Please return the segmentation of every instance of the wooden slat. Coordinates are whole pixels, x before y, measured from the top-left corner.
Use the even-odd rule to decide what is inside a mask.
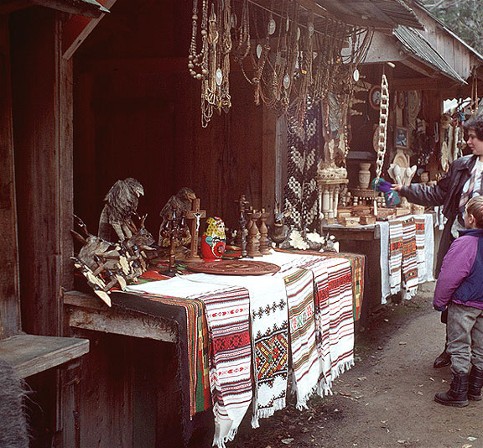
[[[177,339],[177,330],[175,325],[172,321],[161,316],[158,318],[124,310],[117,308],[114,301],[112,308],[108,308],[99,299],[91,295],[75,291],[68,291],[64,297],[64,303],[66,307],[67,324],[71,327],[101,332],[175,343]]]
[[[380,239],[380,230],[378,225],[366,225],[368,226],[354,228],[341,226],[340,224],[334,224],[330,225],[324,225],[323,230],[324,232],[328,231],[335,236],[337,240],[344,239],[348,239],[360,241],[365,241],[376,240]]]
[[[60,365],[88,353],[89,349],[89,341],[86,339],[62,337],[29,335],[23,334],[7,338],[0,341],[0,357],[14,367],[20,377],[24,378],[41,372]]]
[[[2,162],[0,166],[0,226],[2,233],[0,240],[0,264],[2,268],[0,272],[0,338],[7,337],[20,332],[20,312],[19,289],[18,254],[16,215],[16,204],[14,162],[14,152],[12,106],[11,94],[9,32],[7,16],[0,16],[0,158]]]
[[[70,59],[75,52],[95,28],[103,17],[105,16],[105,12],[96,18],[89,18],[81,16],[72,16],[64,26],[63,41],[63,57],[66,59]],[[100,0],[100,2],[105,8],[110,9],[117,0]]]

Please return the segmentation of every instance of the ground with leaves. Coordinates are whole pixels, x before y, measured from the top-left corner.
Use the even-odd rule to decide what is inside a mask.
[[[255,430],[251,428],[249,418],[245,419],[234,441],[228,444],[227,448],[303,448],[307,447],[346,448],[416,447],[421,448],[471,448],[483,447],[483,426],[481,422],[483,402],[470,402],[469,407],[460,409],[442,406],[433,401],[434,393],[447,389],[451,374],[449,368],[433,369],[432,362],[441,349],[444,339],[444,326],[439,321],[439,314],[431,309],[433,283],[421,286],[417,297],[410,301],[384,306],[373,315],[368,327],[357,334],[356,349],[356,365],[336,380],[331,397],[311,399],[309,409],[301,412],[296,410],[292,399],[289,406],[268,419],[261,421],[261,427]]]

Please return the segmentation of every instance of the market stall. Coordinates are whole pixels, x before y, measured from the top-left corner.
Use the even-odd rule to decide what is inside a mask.
[[[272,240],[308,251],[320,231],[321,209],[327,219],[336,219],[335,209],[349,205],[343,193],[353,187],[350,150],[361,150],[364,135],[348,118],[355,110],[357,95],[381,83],[381,70],[364,74],[361,64],[367,55],[374,28],[389,31],[399,25],[423,29],[413,10],[398,0],[343,2],[301,1],[200,1],[198,2],[104,0],[100,2],[35,0],[1,2],[1,124],[5,152],[4,177],[1,177],[7,193],[1,197],[8,235],[0,245],[5,255],[4,298],[1,299],[6,335],[21,329],[36,336],[81,336],[80,351],[55,356],[50,368],[28,380],[34,393],[32,411],[32,446],[180,446],[196,442],[196,433],[214,422],[209,410],[183,420],[194,423],[193,439],[183,436],[182,420],[173,410],[187,390],[178,388],[177,375],[180,363],[189,367],[186,308],[139,295],[109,293],[112,287],[127,287],[147,266],[137,243],[126,247],[130,226],[113,228],[120,240],[110,241],[99,255],[93,250],[91,259],[103,262],[90,271],[79,261],[79,243],[73,241],[71,231],[77,228],[73,212],[87,224],[88,236],[98,237],[99,222],[110,223],[104,197],[118,180],[131,179],[139,215],[149,214],[142,222],[136,219],[137,230],[162,243],[167,240],[167,271],[171,272],[179,258],[171,243],[184,235],[187,226],[193,234],[201,218],[221,216],[230,229],[240,229],[240,198],[244,195],[253,210],[243,208],[248,236],[246,251],[256,257],[267,248],[265,225]],[[161,213],[165,204],[186,185],[202,201],[184,210],[185,226]],[[75,270],[91,283],[90,297],[73,292]],[[116,270],[112,259],[122,260],[128,281]],[[365,303],[350,301],[353,320]],[[352,266],[364,257],[336,255]],[[89,338],[89,354],[65,366],[64,361],[86,352]],[[355,281],[352,269],[353,292],[362,285],[362,277]],[[257,220],[260,232],[246,224]],[[329,235],[318,235],[335,246]],[[389,86],[396,87],[388,70]],[[32,76],[32,66],[38,70],[39,77]],[[197,256],[193,246],[184,246]],[[397,140],[404,147],[404,135]]]

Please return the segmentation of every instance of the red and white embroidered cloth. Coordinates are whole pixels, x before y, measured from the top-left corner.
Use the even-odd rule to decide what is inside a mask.
[[[210,380],[215,418],[215,438],[213,444],[221,448],[225,447],[227,441],[232,440],[253,398],[252,426],[258,427],[260,418],[268,417],[286,405],[289,350],[290,341],[294,386],[297,397],[297,407],[302,409],[315,390],[321,395],[330,393],[333,380],[343,371],[353,365],[354,325],[351,265],[349,260],[342,258],[277,252],[262,259],[280,265],[281,269],[277,274],[260,276],[221,276],[205,274],[192,274],[184,277],[132,286],[131,291],[201,300],[205,305],[205,312],[210,338]],[[249,376],[252,361],[254,377]],[[251,380],[255,388],[252,392]]]

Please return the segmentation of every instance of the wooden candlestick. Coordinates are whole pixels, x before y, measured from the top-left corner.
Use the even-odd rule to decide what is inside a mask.
[[[260,234],[259,247],[260,253],[263,255],[267,255],[271,253],[270,245],[270,241],[268,237],[268,228],[266,222],[270,214],[266,212],[264,208],[262,208],[260,216],[260,223],[259,230]]]
[[[256,221],[261,217],[261,213],[254,210],[248,214],[249,220],[248,236],[247,251],[247,256],[252,257],[263,256],[259,249],[260,247],[260,233]]]

